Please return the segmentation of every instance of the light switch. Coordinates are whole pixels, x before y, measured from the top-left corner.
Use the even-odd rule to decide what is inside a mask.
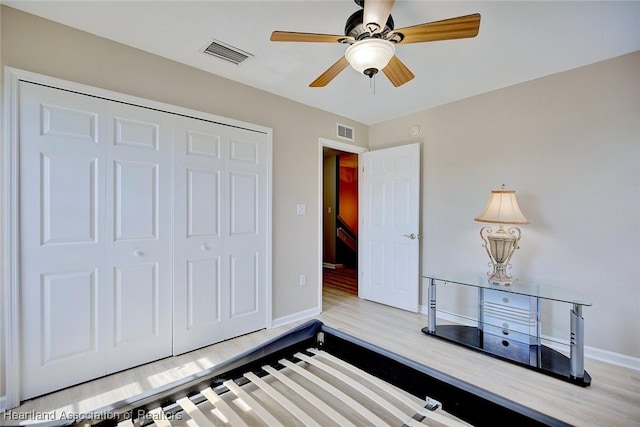
[[[297,212],[297,215],[306,215],[306,205],[304,204],[297,204],[296,208]]]

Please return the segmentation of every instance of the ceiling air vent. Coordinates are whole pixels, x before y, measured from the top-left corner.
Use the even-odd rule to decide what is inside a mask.
[[[337,136],[340,138],[345,139],[351,141],[355,141],[355,131],[353,127],[345,126],[347,125],[337,124]]]
[[[214,39],[211,44],[204,49],[204,53],[206,53],[216,57],[227,61],[237,65],[241,64],[241,63],[254,55],[252,55],[239,49]]]

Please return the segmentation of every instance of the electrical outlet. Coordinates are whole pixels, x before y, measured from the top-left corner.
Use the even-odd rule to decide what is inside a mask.
[[[299,285],[301,286],[306,285],[306,276],[305,274],[301,274],[299,277]]]

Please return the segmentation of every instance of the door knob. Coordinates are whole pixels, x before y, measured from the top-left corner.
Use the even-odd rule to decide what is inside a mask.
[[[202,250],[208,251],[210,248],[210,246],[209,245],[205,243],[205,244],[202,245]]]
[[[413,233],[412,233],[408,235],[406,234],[403,235],[403,236],[408,238],[412,240],[416,240],[414,239],[419,238],[419,235],[417,235]]]
[[[139,250],[135,250],[134,253],[134,255],[140,257],[144,255],[144,253],[143,252]]]

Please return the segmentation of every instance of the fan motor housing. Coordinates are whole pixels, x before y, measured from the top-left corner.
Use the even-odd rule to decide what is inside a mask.
[[[360,40],[371,37],[384,38],[388,33],[394,29],[394,22],[392,17],[390,14],[383,31],[379,33],[372,34],[364,28],[363,22],[364,10],[360,9],[352,14],[347,20],[345,27],[345,36],[353,37],[356,40]]]

